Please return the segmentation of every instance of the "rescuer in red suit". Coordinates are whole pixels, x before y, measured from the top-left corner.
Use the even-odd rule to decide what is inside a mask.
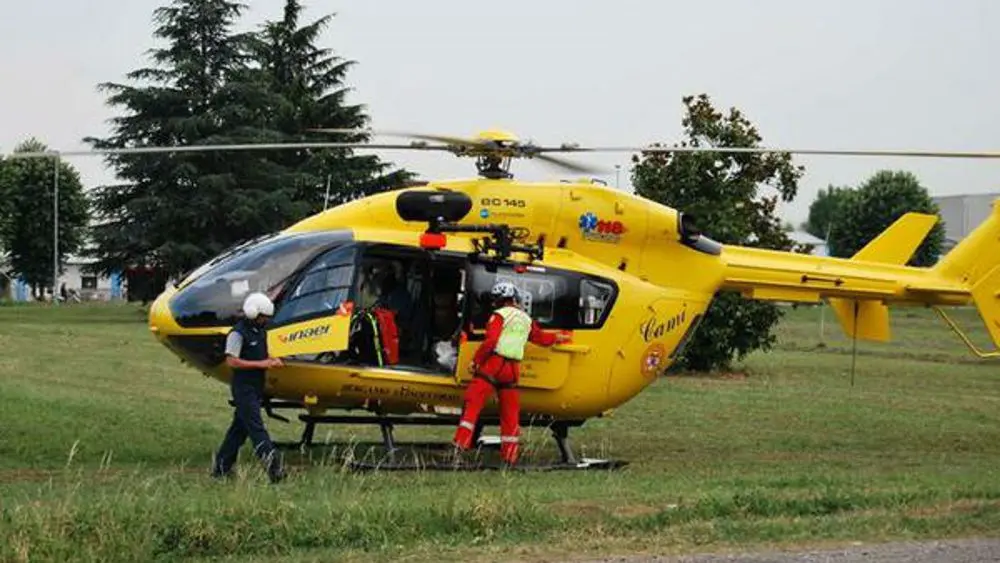
[[[535,321],[519,307],[516,288],[509,281],[499,281],[493,287],[491,293],[495,308],[487,323],[485,339],[479,347],[469,368],[474,376],[465,393],[463,413],[454,437],[455,445],[461,450],[471,449],[473,434],[481,411],[489,397],[496,391],[499,397],[501,436],[501,456],[505,462],[512,465],[516,463],[518,457],[519,423],[519,393],[516,387],[520,374],[520,365],[527,341],[542,346],[549,346],[568,341],[569,337],[564,334],[543,331]]]

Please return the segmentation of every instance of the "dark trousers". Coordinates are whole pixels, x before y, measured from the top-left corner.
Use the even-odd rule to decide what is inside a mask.
[[[280,454],[272,442],[261,417],[264,383],[263,378],[235,376],[230,387],[235,406],[233,419],[215,459],[213,474],[219,477],[228,474],[237,460],[239,450],[249,436],[256,455],[264,464],[271,479],[280,478],[282,472]]]

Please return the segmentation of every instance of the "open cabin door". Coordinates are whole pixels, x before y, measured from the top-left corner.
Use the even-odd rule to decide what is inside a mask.
[[[550,390],[560,388],[565,382],[569,373],[570,354],[563,351],[550,348],[539,347],[529,343],[525,350],[525,357],[521,364],[519,387]],[[469,371],[469,367],[483,338],[483,330],[478,334],[460,345],[456,374],[456,378],[459,382],[466,383],[473,379],[474,374]]]
[[[288,289],[281,297],[267,334],[269,355],[283,358],[343,351],[348,348],[354,296],[353,288],[357,266],[358,250],[356,245],[348,245],[329,250],[321,254],[297,274]]]
[[[474,375],[468,370],[475,354],[485,337],[485,326],[492,311],[490,292],[496,280],[510,280],[524,295],[526,311],[546,330],[557,330],[577,328],[575,320],[579,297],[578,282],[570,273],[532,266],[524,273],[515,273],[510,266],[489,267],[484,264],[473,264],[469,266],[464,290],[467,336],[460,344],[455,376],[460,383],[470,381]],[[562,387],[569,375],[573,347],[543,347],[529,343],[525,350],[525,356],[521,364],[519,387],[550,390]]]

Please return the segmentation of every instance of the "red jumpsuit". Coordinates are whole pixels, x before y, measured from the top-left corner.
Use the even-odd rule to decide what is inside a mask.
[[[475,376],[465,392],[463,413],[454,437],[455,444],[462,449],[471,449],[473,433],[480,414],[487,400],[495,389],[498,395],[500,409],[501,457],[510,464],[516,463],[518,457],[519,421],[519,392],[515,386],[519,382],[520,370],[520,362],[502,357],[493,352],[503,329],[503,318],[494,312],[487,323],[485,338],[474,356],[473,363],[477,367]],[[532,321],[528,342],[543,346],[550,346],[556,343],[556,334],[543,331],[536,321]],[[496,389],[490,379],[499,385]]]

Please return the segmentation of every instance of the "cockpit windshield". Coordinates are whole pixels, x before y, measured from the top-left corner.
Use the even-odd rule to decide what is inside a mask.
[[[178,324],[185,327],[223,326],[233,324],[238,320],[245,297],[251,292],[263,292],[275,301],[288,282],[306,262],[320,252],[350,240],[349,231],[324,231],[279,235],[266,238],[256,243],[242,246],[229,253],[227,257],[198,269],[203,271],[173,297],[170,304],[171,311]]]
[[[281,232],[267,234],[241,242],[227,249],[195,269],[183,274],[180,278],[182,286],[186,282],[193,281],[210,269],[215,267],[225,261],[256,246],[261,242],[283,236]]]

